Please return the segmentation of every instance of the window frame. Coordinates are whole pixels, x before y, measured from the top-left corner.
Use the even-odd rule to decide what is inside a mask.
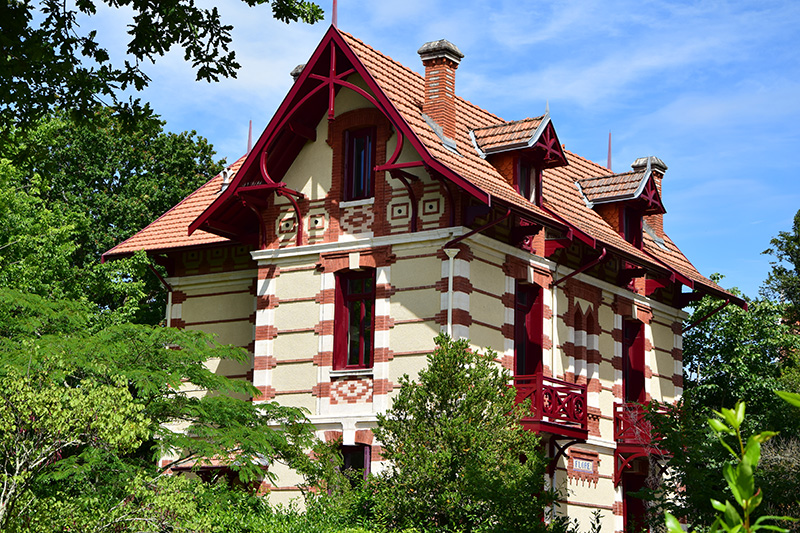
[[[376,288],[376,269],[365,269],[363,270],[347,270],[336,273],[335,311],[334,322],[334,345],[333,370],[368,369],[374,366],[375,312]],[[352,314],[352,304],[362,303],[361,309],[362,319],[366,316],[364,305],[368,308],[369,318],[366,328],[363,323],[359,325],[359,331],[357,363],[350,363],[352,359],[350,321]],[[354,292],[351,283],[359,280],[371,280],[371,290],[360,292]]]
[[[520,156],[517,160],[515,167],[515,186],[520,195],[536,205],[540,207],[542,200],[542,171],[528,159],[524,157]]]
[[[544,304],[543,289],[538,285],[517,281],[515,291],[515,302],[514,311],[515,315],[514,336],[514,376],[535,375],[543,371]],[[522,301],[521,295],[525,295],[527,301]]]
[[[363,473],[363,479],[366,480],[371,470],[371,445],[357,444],[351,445],[340,445],[339,450],[343,460],[340,471],[344,473],[349,470],[361,470]],[[353,467],[353,458],[361,455],[362,468]],[[355,475],[350,481],[355,485]]]
[[[374,125],[346,130],[344,134],[344,167],[342,189],[342,201],[353,201],[366,199],[374,197],[375,181],[375,173],[374,169],[376,160],[377,129]],[[358,164],[356,153],[358,149],[357,141],[366,139],[368,147],[362,152],[368,154],[368,160]],[[357,171],[361,173],[356,177]]]

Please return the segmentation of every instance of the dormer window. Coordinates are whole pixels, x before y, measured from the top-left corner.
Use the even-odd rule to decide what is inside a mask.
[[[537,168],[532,165],[530,161],[523,157],[519,157],[517,167],[517,176],[516,183],[518,192],[524,197],[536,205],[541,205],[541,173]]]
[[[376,127],[367,127],[359,129],[345,131],[345,148],[344,191],[343,201],[359,200],[374,197],[374,179]]]
[[[623,234],[625,240],[634,246],[640,249],[642,248],[642,233],[643,229],[642,220],[642,213],[636,208],[626,205],[622,211]]]

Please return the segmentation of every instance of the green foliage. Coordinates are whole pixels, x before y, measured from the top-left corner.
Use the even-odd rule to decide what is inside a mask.
[[[248,398],[257,392],[249,382],[225,378],[212,372],[205,364],[210,359],[222,358],[243,362],[249,359],[244,349],[221,345],[209,335],[199,332],[130,324],[108,325],[89,310],[90,306],[72,302],[55,302],[14,291],[0,291],[0,362],[0,442],[5,464],[0,474],[17,483],[16,491],[7,493],[9,514],[19,509],[12,517],[0,517],[22,530],[48,508],[87,529],[116,520],[128,524],[141,520],[154,520],[154,525],[179,520],[169,512],[171,504],[192,506],[195,497],[184,494],[197,488],[173,490],[176,482],[162,480],[165,470],[182,465],[198,467],[212,460],[233,470],[243,482],[264,478],[274,480],[268,466],[277,460],[314,475],[314,466],[305,452],[316,442],[303,410],[270,403],[254,405]],[[167,455],[171,463],[158,465],[156,460]],[[30,460],[20,461],[34,450]]]
[[[764,285],[764,293],[787,305],[785,317],[788,323],[794,325],[795,329],[800,323],[800,209],[795,215],[791,232],[782,231],[770,241],[771,246],[764,253],[774,256],[775,260],[771,262],[772,270]]]
[[[109,320],[157,323],[162,317],[164,291],[157,279],[149,270],[150,260],[143,254],[106,264],[99,264],[102,254],[157,218],[222,169],[224,161],[215,161],[213,147],[193,132],[177,134],[163,132],[161,123],[141,124],[127,132],[108,109],[98,112],[91,127],[74,122],[60,114],[41,121],[34,130],[14,136],[15,146],[0,163],[0,210],[7,214],[0,222],[0,286],[11,287],[50,298],[87,299],[103,310]]]
[[[761,460],[761,445],[778,433],[771,431],[764,431],[750,435],[745,441],[741,430],[745,419],[745,402],[738,402],[733,409],[722,409],[716,412],[716,418],[708,419],[708,423],[722,447],[730,453],[736,462],[725,464],[723,474],[728,489],[733,497],[735,505],[728,500],[724,502],[711,498],[711,504],[716,513],[715,519],[710,528],[710,533],[721,531],[728,533],[754,533],[761,530],[769,530],[783,533],[787,531],[773,523],[779,520],[791,520],[791,517],[761,516],[756,518],[755,511],[763,503],[764,496],[761,490],[756,488],[754,472]],[[665,514],[668,533],[684,533],[677,519],[670,513]],[[732,444],[727,440],[732,437]],[[800,396],[794,395],[799,401]]]
[[[72,4],[51,0],[22,0],[0,3],[0,50],[0,133],[3,140],[12,125],[28,127],[53,108],[69,110],[73,116],[91,119],[104,98],[128,126],[150,113],[149,107],[131,98],[127,103],[119,98],[120,92],[132,88],[141,91],[151,80],[141,68],[143,61],[153,62],[175,46],[183,49],[184,59],[192,64],[199,80],[216,81],[223,77],[235,76],[240,66],[231,47],[233,26],[224,24],[216,7],[204,8],[189,0],[166,2],[141,2],[134,0],[80,0]],[[108,53],[97,40],[97,30],[84,31],[92,22],[91,16],[104,5],[132,10],[132,19],[128,27],[127,58],[121,66],[112,64]],[[323,13],[319,6],[306,0],[244,0],[250,7],[271,3],[273,17],[285,22],[302,20],[311,23],[321,20]],[[78,15],[89,16],[89,22],[78,23]]]
[[[436,338],[437,348],[428,358],[428,367],[421,371],[416,383],[406,376],[401,379],[401,389],[391,408],[385,415],[379,414],[375,435],[382,444],[382,454],[390,466],[385,475],[379,478],[376,489],[379,507],[391,526],[449,529],[465,531],[535,531],[545,529],[541,517],[552,496],[543,490],[545,463],[537,435],[522,428],[519,422],[525,406],[514,406],[515,392],[509,385],[509,374],[495,363],[493,352],[482,355],[470,351],[467,340],[453,341],[443,334]]]

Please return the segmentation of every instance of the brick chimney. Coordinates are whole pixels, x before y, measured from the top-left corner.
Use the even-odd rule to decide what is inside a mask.
[[[651,171],[657,191],[663,202],[662,187],[662,181],[668,167],[662,160],[654,156],[638,158],[631,166],[634,171],[644,171],[649,163]],[[644,215],[644,221],[651,227],[658,237],[664,238],[663,219],[663,214]]]
[[[425,43],[418,51],[425,68],[425,97],[422,112],[442,127],[444,136],[454,140],[456,132],[455,87],[455,72],[464,54],[454,45],[445,39]]]

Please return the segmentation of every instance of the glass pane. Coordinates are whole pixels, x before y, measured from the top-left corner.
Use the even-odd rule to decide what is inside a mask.
[[[359,366],[360,361],[362,330],[363,320],[362,316],[363,306],[361,301],[354,301],[349,304],[349,319],[348,342],[348,355],[347,366]]]

